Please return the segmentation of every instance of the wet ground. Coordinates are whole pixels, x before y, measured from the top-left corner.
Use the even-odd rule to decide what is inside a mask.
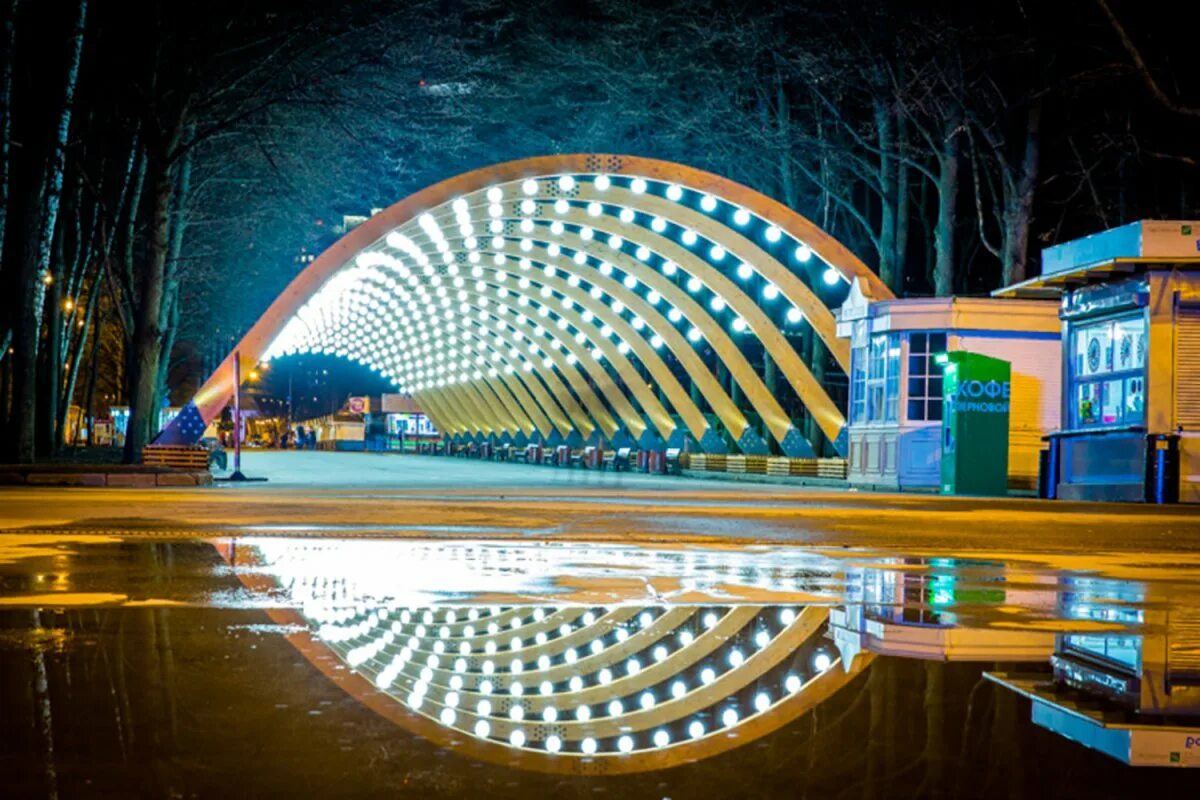
[[[1200,651],[1194,606],[1200,571],[1158,564],[1124,580],[1048,565],[1043,558],[921,558],[869,550],[786,547],[317,537],[255,531],[211,538],[16,534],[0,536],[0,772],[4,797],[148,796],[682,797],[1128,797],[1153,791],[1193,797],[1198,780],[1193,770],[1131,767],[1032,722],[1030,701],[984,675],[1020,673],[1052,685],[1051,656],[1069,650],[1117,673],[1135,663],[1149,676],[1163,652],[1179,666]],[[1124,700],[1088,701],[1110,723],[1188,724],[1181,714],[1136,714]]]

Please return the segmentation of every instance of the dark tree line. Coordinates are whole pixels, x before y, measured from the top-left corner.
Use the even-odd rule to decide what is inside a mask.
[[[134,460],[157,426],[157,409],[174,390],[180,400],[305,262],[340,234],[343,215],[368,213],[432,182],[486,163],[545,153],[581,151],[625,152],[675,160],[719,172],[779,198],[848,243],[899,294],[979,293],[1036,274],[1038,250],[1050,242],[1143,217],[1196,217],[1198,99],[1187,94],[1184,30],[1134,3],[1096,0],[1035,4],[1001,0],[978,4],[874,0],[864,3],[637,2],[633,0],[392,2],[188,3],[150,8],[91,0],[0,0],[0,243],[0,411],[7,457],[26,461],[55,451],[73,403],[92,414],[108,399],[132,406],[126,457]],[[804,335],[800,350],[820,377],[828,359],[814,336]]]

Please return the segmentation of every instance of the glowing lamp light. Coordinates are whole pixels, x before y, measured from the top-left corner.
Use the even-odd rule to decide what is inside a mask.
[[[511,745],[515,747],[523,747],[526,741],[526,736],[523,730],[518,729],[511,732],[509,739]]]
[[[800,678],[796,675],[792,674],[787,676],[785,680],[785,689],[790,693],[795,693],[800,689],[802,684]]]
[[[705,212],[713,212],[717,206],[717,201],[713,196],[705,194],[701,199],[700,206]]]
[[[591,737],[586,737],[581,742],[580,748],[583,753],[587,755],[595,754],[597,750],[597,744],[595,739]]]
[[[810,247],[804,244],[800,244],[794,251],[794,256],[796,260],[802,263],[806,263],[812,258],[813,252]]]
[[[838,271],[831,267],[825,269],[822,276],[825,284],[831,286],[836,285],[841,279],[841,275]]]
[[[670,736],[668,731],[659,729],[661,730],[656,731],[653,737],[653,741],[656,747],[666,747],[670,741]]]
[[[575,179],[569,175],[563,175],[558,180],[558,186],[561,191],[566,192],[572,191],[576,185]]]
[[[522,190],[525,195],[535,195],[538,190],[538,184],[536,180],[532,179],[526,179],[522,184]]]
[[[731,324],[733,330],[738,333],[743,333],[747,328],[746,322],[740,318],[735,318]]]
[[[788,310],[786,315],[787,321],[794,324],[798,323],[802,320],[803,316],[802,312],[798,309],[793,307]]]
[[[601,174],[595,178],[594,183],[595,188],[600,191],[606,191],[611,185],[611,179],[606,175]]]
[[[624,735],[618,738],[618,750],[622,753],[628,753],[632,751],[634,747],[634,743],[632,737]]]
[[[763,288],[763,297],[767,300],[775,300],[779,295],[779,290],[774,284],[769,284]]]
[[[832,659],[830,655],[824,651],[820,651],[813,656],[812,663],[813,669],[819,672],[823,672],[828,669],[832,664]]]
[[[733,220],[737,226],[744,226],[748,224],[750,220],[750,214],[747,210],[739,208],[733,215]]]
[[[631,191],[635,194],[641,194],[645,193],[648,187],[647,182],[641,178],[636,178],[631,182],[630,187]]]
[[[699,721],[692,721],[688,727],[688,733],[691,738],[696,739],[701,738],[705,732],[704,725]]]
[[[672,184],[667,188],[666,193],[667,198],[673,201],[679,201],[682,197],[683,192],[681,187],[675,184]]]
[[[754,273],[753,267],[746,263],[742,263],[737,269],[736,273],[738,277],[744,280],[750,278]]]

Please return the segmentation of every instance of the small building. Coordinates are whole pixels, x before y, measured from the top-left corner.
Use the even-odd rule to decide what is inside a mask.
[[[1188,605],[1176,606],[1157,584],[1127,583],[1087,577],[1073,577],[1060,595],[1060,617],[1075,622],[1081,630],[1056,634],[1049,672],[985,672],[986,677],[1031,701],[1031,720],[1037,725],[1133,766],[1200,767],[1200,612]]]
[[[853,485],[906,490],[936,490],[941,481],[942,375],[933,356],[946,351],[976,352],[1012,363],[1009,448],[1009,488],[1031,489],[1037,486],[1039,455],[1043,436],[1059,426],[1061,366],[1060,334],[1056,303],[1039,300],[999,300],[991,298],[914,298],[870,301],[855,281],[838,315],[837,336],[851,340],[851,366],[848,423],[848,481]]]
[[[1060,301],[1063,365],[1062,426],[1050,439],[1048,464],[1050,496],[1083,500],[1146,500],[1200,502],[1200,221],[1140,221],[1043,250],[1043,275],[995,292],[1005,298],[1052,298]]]
[[[959,583],[958,571],[975,564],[954,559],[936,558],[932,559],[897,559],[887,562],[886,568],[850,567],[845,572],[844,605],[830,609],[829,631],[844,664],[852,664],[860,652],[936,661],[1046,662],[1054,652],[1055,636],[1049,631],[960,624],[956,608],[981,604],[1049,611],[1055,607],[1058,592],[1053,578],[1013,570],[964,586]]]

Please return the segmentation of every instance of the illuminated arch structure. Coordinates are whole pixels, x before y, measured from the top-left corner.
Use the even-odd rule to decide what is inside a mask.
[[[829,610],[820,606],[516,604],[506,602],[424,606],[389,597],[386,580],[396,573],[369,575],[387,558],[341,560],[335,545],[300,548],[262,537],[254,545],[218,546],[250,589],[284,594],[296,608],[271,607],[271,618],[292,630],[287,639],[319,670],[366,706],[408,731],[472,758],[543,772],[567,774],[616,774],[662,769],[707,758],[751,742],[778,729],[824,702],[868,667],[874,658],[865,652],[845,666],[825,635]],[[445,542],[427,544],[430,563],[445,557]],[[254,563],[272,566],[256,573]]]
[[[454,440],[626,445],[655,449],[682,445],[687,437],[702,452],[728,452],[715,420],[742,454],[768,454],[768,446],[746,416],[752,410],[783,454],[800,458],[814,453],[760,373],[742,350],[754,336],[829,440],[843,452],[845,417],[785,337],[785,330],[807,323],[843,369],[849,371],[849,343],[836,337],[834,317],[826,301],[841,281],[857,280],[867,296],[891,296],[875,274],[838,242],[804,218],[768,197],[715,175],[672,163],[626,156],[563,155],[508,162],[460,175],[425,189],[375,215],[334,244],[292,281],[157,441],[166,444],[195,442],[232,397],[235,352],[246,375],[256,362],[294,353],[331,353],[366,363],[412,395],[441,431]],[[731,396],[700,350],[709,347],[730,378]]]

